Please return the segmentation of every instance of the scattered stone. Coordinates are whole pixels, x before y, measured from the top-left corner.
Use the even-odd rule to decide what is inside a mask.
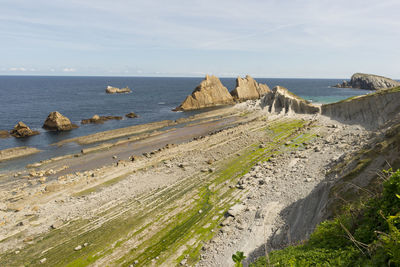
[[[42,264],[44,264],[47,260],[47,258],[42,258],[39,262]]]
[[[83,246],[79,245],[73,249],[76,251],[78,251],[82,249],[82,247]]]
[[[64,223],[62,220],[58,220],[52,224],[51,227],[53,229],[57,229],[61,227]]]

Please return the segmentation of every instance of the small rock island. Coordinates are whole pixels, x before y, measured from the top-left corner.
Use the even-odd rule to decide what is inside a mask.
[[[399,86],[400,86],[400,82],[391,79],[386,77],[370,74],[358,73],[356,73],[352,75],[350,82],[344,81],[340,85],[340,83],[334,86],[334,87],[341,88],[351,88],[371,90],[377,90],[393,88]]]
[[[107,94],[124,93],[130,93],[132,92],[130,88],[129,87],[121,88],[121,89],[116,87],[108,86],[107,87],[106,92]]]
[[[47,130],[54,131],[65,131],[75,129],[73,128],[78,128],[78,126],[74,124],[72,124],[70,120],[57,111],[54,111],[49,114],[42,127],[43,128]]]

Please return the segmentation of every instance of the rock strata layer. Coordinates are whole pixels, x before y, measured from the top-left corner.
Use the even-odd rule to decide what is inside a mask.
[[[31,130],[26,124],[20,121],[19,123],[14,126],[14,129],[10,131],[10,134],[15,137],[19,138],[31,136],[39,134],[39,133],[40,132]]]
[[[400,82],[384,77],[376,75],[359,73],[357,73],[352,75],[350,82],[345,81],[341,84],[338,84],[333,87],[344,88],[354,88],[361,89],[374,90],[387,89],[395,87],[400,86]]]
[[[307,114],[315,114],[320,112],[320,108],[312,104],[298,96],[292,93],[285,88],[280,86],[276,86],[272,91],[265,95],[261,100],[261,105],[263,109],[267,109],[269,113],[282,114],[290,114],[294,113]]]
[[[71,123],[71,121],[66,117],[61,114],[57,111],[54,111],[49,114],[43,125],[43,128],[47,130],[56,131],[65,131],[73,129],[79,127],[76,125]]]
[[[272,91],[270,89],[266,84],[262,84],[255,81],[251,76],[248,75],[244,78],[238,77],[236,80],[236,87],[235,89],[231,91],[231,94],[234,99],[238,101],[241,101],[257,99],[261,98],[264,95]]]
[[[88,124],[92,123],[97,124],[101,124],[105,122],[105,121],[112,120],[122,120],[122,117],[120,116],[104,116],[94,115],[92,118],[88,119],[83,119],[81,122],[81,124]]]
[[[40,152],[41,151],[36,148],[28,147],[23,146],[25,147],[16,147],[3,150],[0,150],[0,162],[20,157],[26,156]]]
[[[374,93],[349,99],[335,103],[322,105],[321,110],[322,115],[325,115],[334,119],[350,123],[354,123],[361,124],[369,128],[383,125],[386,122],[400,115],[399,111],[400,109],[400,87],[390,89],[380,90]]]
[[[123,88],[119,89],[121,88],[111,87],[113,86],[108,86],[106,90],[107,95],[108,94],[123,93],[129,93],[131,92],[130,88],[127,87]]]
[[[233,104],[233,99],[227,88],[223,86],[220,80],[216,76],[212,76],[206,75],[205,79],[198,85],[192,93],[183,101],[181,105],[174,109],[174,111],[194,110],[203,108],[216,106],[220,105],[224,105]]]

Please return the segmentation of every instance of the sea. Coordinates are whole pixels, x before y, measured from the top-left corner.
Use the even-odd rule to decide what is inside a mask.
[[[118,128],[164,120],[173,120],[197,114],[204,111],[175,112],[171,110],[179,105],[203,79],[203,77],[130,77],[34,76],[0,76],[0,130],[10,130],[21,120],[32,129],[40,131],[41,135],[18,139],[13,137],[0,140],[0,150],[13,147],[22,146],[37,147],[45,152],[31,157],[32,162],[67,153],[76,153],[82,148],[75,144],[69,144],[60,148],[50,145],[56,142],[66,139]],[[370,93],[372,91],[344,88],[335,88],[331,86],[343,81],[343,79],[305,79],[283,78],[255,78],[258,82],[265,83],[271,88],[277,85],[284,86],[294,93],[314,103],[331,103],[354,96]],[[47,116],[51,111],[58,111],[80,127],[71,131],[63,132],[48,132],[41,128]],[[135,112],[139,117],[134,119],[112,120],[108,121],[103,124],[94,124],[80,125],[80,121],[91,117],[96,114],[101,116],[105,115],[122,116],[130,112]],[[105,90],[109,85],[116,87],[129,87],[133,93],[125,94],[106,94]],[[236,78],[220,78],[221,82],[227,87],[229,91],[233,90],[236,84]],[[0,163],[0,171],[11,164],[17,164],[19,160]]]

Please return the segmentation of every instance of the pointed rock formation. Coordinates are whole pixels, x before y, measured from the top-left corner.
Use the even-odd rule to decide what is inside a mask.
[[[264,96],[261,100],[261,104],[262,108],[267,108],[270,113],[285,114],[291,113],[310,114],[315,114],[320,112],[320,107],[313,105],[307,101],[300,97],[292,93],[285,88],[280,86],[276,86],[272,91]]]
[[[50,113],[44,123],[42,127],[47,130],[56,131],[64,131],[73,129],[79,127],[76,125],[71,123],[71,121],[66,117],[61,114],[57,111]]]
[[[399,86],[400,86],[400,82],[381,76],[376,75],[359,73],[356,73],[352,75],[350,82],[345,81],[341,84],[338,84],[333,87],[344,88],[352,88],[372,90],[376,90],[393,88]]]
[[[32,131],[26,124],[21,121],[16,125],[15,125],[14,129],[10,131],[10,134],[15,137],[19,138],[31,136],[39,134],[39,132],[37,131]]]
[[[251,76],[248,75],[244,78],[238,77],[236,81],[236,87],[232,92],[231,90],[231,94],[235,100],[240,101],[250,100],[257,99],[261,98],[264,95],[272,91],[270,89],[266,84],[261,84],[256,82]]]
[[[226,87],[222,85],[221,81],[215,76],[206,75],[205,79],[198,85],[192,93],[183,101],[181,105],[174,109],[174,111],[179,111],[192,110],[221,105],[233,104],[233,99],[231,95]]]

